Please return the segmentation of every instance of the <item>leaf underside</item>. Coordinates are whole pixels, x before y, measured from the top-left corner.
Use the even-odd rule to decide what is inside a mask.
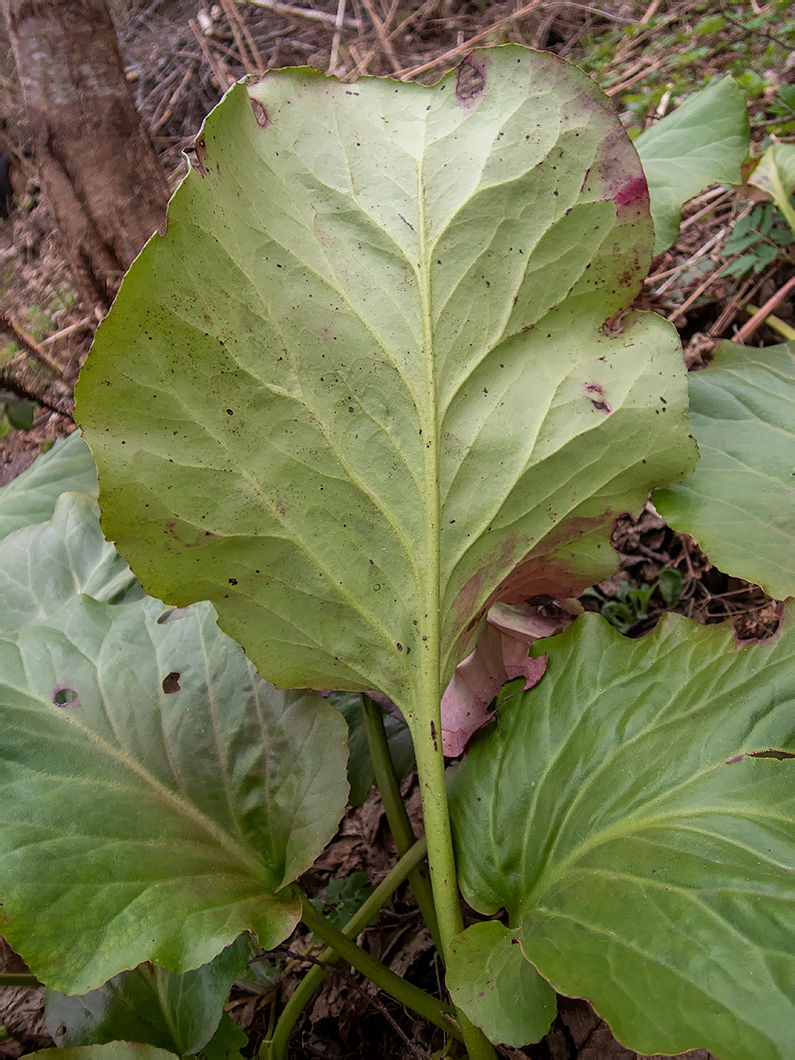
[[[702,455],[694,475],[681,484],[655,493],[653,501],[664,518],[678,531],[693,535],[719,569],[757,584],[778,600],[795,594],[795,394],[795,341],[759,350],[728,341],[720,344],[710,368],[690,375],[691,423]]]
[[[127,276],[113,310],[101,327],[78,387],[78,416],[101,471],[103,526],[149,591],[176,605],[207,597],[216,605],[222,628],[241,643],[262,674],[281,687],[382,689],[411,720],[433,708],[493,600],[572,595],[616,568],[608,537],[616,514],[641,507],[650,487],[676,481],[696,460],[687,431],[685,374],[675,331],[654,315],[634,313],[615,331],[605,326],[630,303],[645,276],[653,241],[645,182],[635,153],[610,103],[587,76],[553,55],[508,46],[474,52],[463,67],[432,87],[364,77],[351,86],[304,68],[273,72],[256,84],[234,86],[206,122],[196,144],[197,161],[171,202],[166,237],[154,236]]]
[[[502,702],[493,731],[477,740],[461,768],[451,777],[451,811],[463,894],[473,907],[489,915],[504,907],[525,954],[561,994],[589,998],[623,1044],[640,1052],[674,1054],[702,1046],[726,1060],[783,1060],[790,1055],[795,1014],[795,908],[793,814],[795,624],[790,610],[784,632],[774,641],[738,647],[726,626],[699,627],[679,616],[667,616],[651,634],[635,642],[622,637],[598,616],[583,616],[568,631],[542,643],[549,659],[545,678],[533,689]],[[789,753],[789,758],[753,757],[770,749]]]

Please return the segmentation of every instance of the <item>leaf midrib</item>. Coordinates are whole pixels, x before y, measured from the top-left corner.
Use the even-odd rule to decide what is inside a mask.
[[[424,142],[417,161],[417,181],[419,268],[417,276],[422,322],[425,387],[424,404],[421,408],[424,466],[426,557],[419,569],[424,572],[423,595],[427,601],[429,654],[423,666],[417,691],[416,713],[419,717],[431,710],[439,711],[441,696],[441,625],[440,616],[441,598],[440,515],[441,509],[440,486],[439,418],[437,407],[437,390],[429,243],[426,210],[424,161],[427,147]]]

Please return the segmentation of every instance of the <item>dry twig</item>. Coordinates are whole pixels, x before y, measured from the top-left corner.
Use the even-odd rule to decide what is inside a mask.
[[[476,42],[488,36],[497,29],[517,20],[541,5],[542,0],[532,0],[516,11],[496,21],[469,39],[429,61],[419,65],[405,69],[399,73],[400,80],[404,81],[416,75],[469,51]]]
[[[321,11],[310,8],[301,8],[290,4],[278,2],[278,0],[249,0],[249,2],[284,17],[314,22],[321,22],[337,27],[337,16]],[[357,32],[363,27],[360,21],[348,18],[343,20],[341,29]]]
[[[54,373],[59,377],[63,377],[63,372],[59,365],[48,355],[25,329],[9,314],[0,312],[0,327],[13,331],[27,350],[31,357],[43,367]]]
[[[734,337],[734,341],[741,343],[747,342],[773,311],[795,288],[795,275],[770,298],[763,305],[759,310],[754,313],[750,320],[745,323]]]

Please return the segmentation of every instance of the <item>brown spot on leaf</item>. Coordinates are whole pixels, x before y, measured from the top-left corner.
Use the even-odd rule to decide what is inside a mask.
[[[251,98],[250,101],[254,115],[259,126],[264,129],[273,123],[267,109],[261,101],[255,98]]]
[[[584,385],[585,393],[595,410],[608,414],[612,412],[612,407],[606,399],[604,390],[601,384],[594,382],[589,382]]]
[[[208,153],[206,141],[202,134],[195,140],[194,149],[196,157],[196,168],[202,177],[207,176],[207,170],[205,164]]]

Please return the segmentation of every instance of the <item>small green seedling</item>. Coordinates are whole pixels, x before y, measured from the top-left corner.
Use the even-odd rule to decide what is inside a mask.
[[[619,632],[626,633],[639,622],[648,618],[648,607],[654,593],[658,591],[667,608],[674,606],[684,590],[684,578],[676,569],[666,569],[661,572],[659,577],[650,585],[644,583],[637,587],[631,587],[628,582],[622,582],[614,599],[608,599],[601,605],[600,614]]]

